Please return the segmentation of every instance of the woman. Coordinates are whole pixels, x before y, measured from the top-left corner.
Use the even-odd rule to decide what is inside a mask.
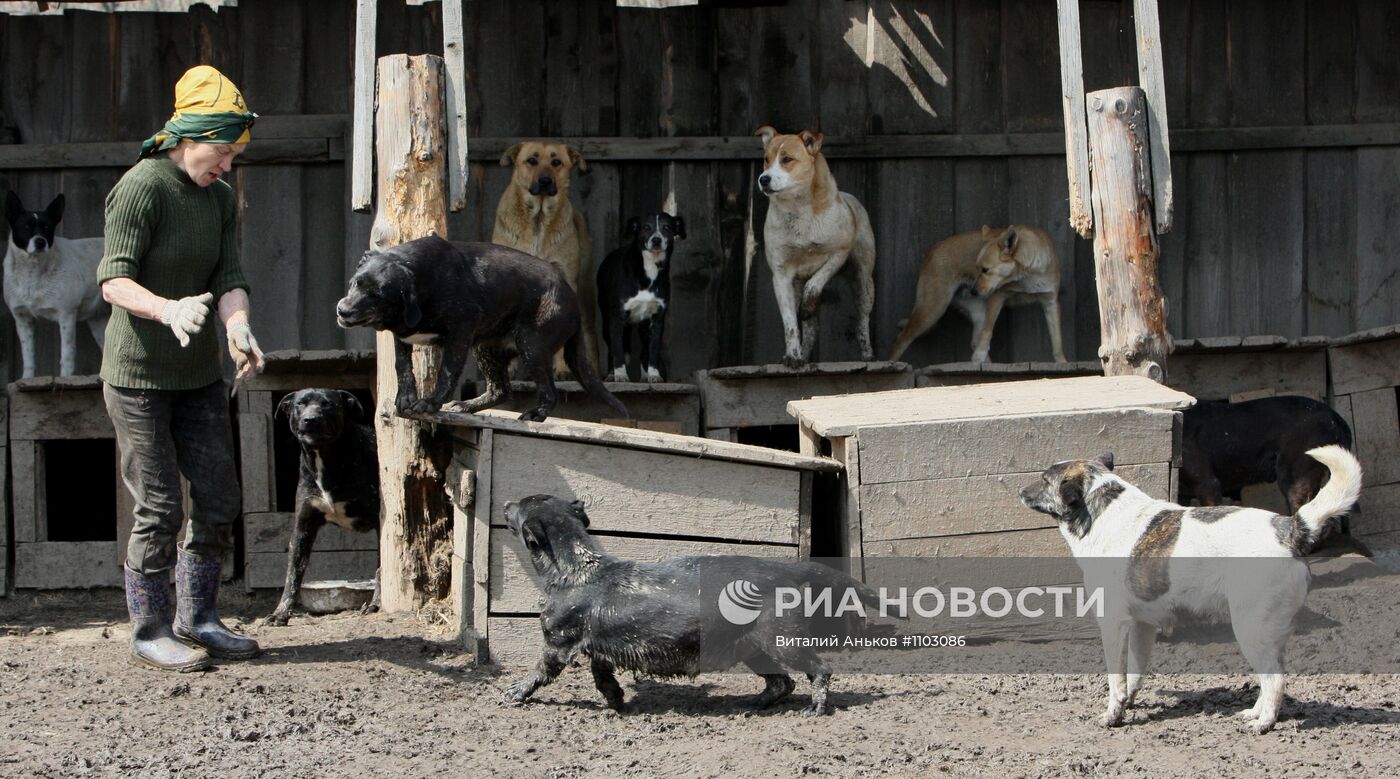
[[[241,499],[216,330],[207,320],[214,301],[239,377],[262,370],[263,358],[248,321],[248,288],[238,259],[235,193],[222,178],[247,145],[254,120],[237,88],[213,67],[199,66],[187,71],[176,86],[174,116],[142,146],[141,159],[125,173],[106,200],[104,257],[97,271],[104,299],[113,305],[101,368],[105,401],[116,432],[124,483],[135,501],[135,520],[127,551],[124,582],[132,628],[132,660],[141,666],[180,671],[207,669],[212,658],[243,659],[258,653],[257,642],[227,630],[215,611],[222,556],[232,545],[232,524],[241,512]],[[175,538],[184,520],[180,475],[188,479],[193,505],[186,542],[177,551]],[[170,568],[175,567],[176,603],[171,609]]]

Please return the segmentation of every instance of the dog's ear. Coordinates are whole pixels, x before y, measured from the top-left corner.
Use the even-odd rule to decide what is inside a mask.
[[[765,125],[758,128],[753,134],[760,137],[765,148],[778,133],[776,129],[769,125]]]
[[[52,225],[56,225],[61,221],[64,211],[66,202],[64,196],[61,192],[55,198],[47,207],[45,212],[47,217]]]
[[[1095,457],[1094,460],[1106,468],[1111,471],[1114,469],[1114,456],[1112,452],[1106,452]]]
[[[363,421],[367,419],[364,409],[358,398],[350,392],[345,390],[338,390],[341,396],[346,408],[348,414],[354,418]]]
[[[674,216],[675,230],[675,237],[678,239],[686,239],[686,233],[685,222],[683,218],[679,216]]]
[[[815,132],[808,130],[803,130],[799,136],[810,153],[814,155],[820,151],[824,135],[819,132]]]
[[[580,173],[587,174],[589,170],[587,162],[578,150],[572,146],[565,146],[571,163]]]
[[[525,144],[521,143],[517,143],[506,149],[499,161],[499,165],[507,167],[514,165],[515,158]]]
[[[585,503],[581,500],[576,500],[571,502],[570,506],[573,511],[575,516],[585,528],[590,527],[590,521],[585,510]]]
[[[984,240],[989,240],[996,236],[996,231],[989,226],[985,224],[981,228],[981,234]]]
[[[393,263],[396,273],[402,305],[402,326],[411,329],[417,327],[422,319],[422,311],[418,303],[413,274],[407,267],[398,263]]]
[[[293,406],[296,401],[297,393],[293,392],[283,397],[277,407],[277,413],[290,418]]]
[[[640,230],[640,219],[633,217],[628,220],[625,231],[628,236],[636,236]]]
[[[1062,480],[1059,485],[1059,496],[1062,507],[1066,515],[1073,514],[1083,504],[1083,489],[1077,478],[1070,477]]]
[[[1014,253],[1019,241],[1019,236],[1017,232],[1014,228],[1009,228],[1005,236],[1002,240],[1001,245],[1003,252],[1008,253]]]
[[[21,201],[19,197],[13,190],[7,192],[5,202],[5,213],[7,222],[12,222],[23,214],[24,209]]]

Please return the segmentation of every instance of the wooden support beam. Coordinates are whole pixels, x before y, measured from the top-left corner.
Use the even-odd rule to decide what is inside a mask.
[[[378,359],[376,427],[381,479],[380,572],[382,608],[388,612],[416,610],[428,600],[447,597],[450,589],[452,512],[444,488],[445,471],[451,459],[451,438],[396,415],[397,376],[394,364],[395,340],[390,332],[377,334]],[[430,234],[447,235],[445,196],[446,139],[443,118],[443,60],[436,56],[391,55],[378,60],[378,108],[376,120],[377,213],[371,233],[371,248],[381,249]],[[413,348],[414,374],[422,397],[431,391],[441,358],[438,347]]]
[[[1094,250],[1102,339],[1099,351],[1106,376],[1142,375],[1164,383],[1171,340],[1167,332],[1165,304],[1157,273],[1159,249],[1153,224],[1153,184],[1148,154],[1145,92],[1136,86],[1095,91],[1088,96],[1088,120],[1092,173],[1092,200],[1094,211]]]
[[[375,81],[376,58],[377,0],[357,0],[354,75],[353,120],[351,203],[352,211],[368,213],[373,202],[374,166],[374,135],[376,86]]]
[[[1090,203],[1091,199],[1087,121],[1085,115],[1079,0],[1058,0],[1059,37],[1062,96],[1065,130],[1064,136],[1067,165],[1071,226],[1085,239],[1093,238],[1093,216]]]
[[[468,180],[468,135],[463,11],[462,6],[463,0],[442,0],[444,33],[444,58],[446,66],[447,96],[449,203],[451,211],[458,212],[466,208],[466,187]]]
[[[1158,234],[1166,234],[1172,226],[1173,202],[1170,150],[1160,30],[1157,0],[1134,0],[1134,13],[1138,54],[1139,82],[1146,95],[1151,166],[1156,224]]]

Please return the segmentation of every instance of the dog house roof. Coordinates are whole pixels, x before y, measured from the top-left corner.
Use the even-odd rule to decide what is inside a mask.
[[[803,425],[822,437],[844,437],[866,427],[899,425],[994,417],[1016,417],[1128,408],[1181,409],[1194,404],[1195,398],[1142,377],[1132,376],[1107,377],[1091,376],[900,390],[852,395],[826,396],[788,402],[787,409]]]

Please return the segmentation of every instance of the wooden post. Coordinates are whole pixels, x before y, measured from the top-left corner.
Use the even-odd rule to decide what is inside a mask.
[[[381,480],[380,575],[382,609],[387,612],[415,610],[428,600],[447,597],[450,589],[452,512],[444,488],[444,472],[451,459],[451,438],[396,415],[397,384],[392,333],[377,334],[377,412],[375,416]],[[399,54],[378,60],[378,107],[376,119],[376,217],[371,233],[371,247],[381,249],[435,233],[446,238],[446,141],[443,106],[444,79],[442,58],[433,55],[413,56]],[[441,358],[438,347],[414,347],[414,374],[422,397],[431,391]]]
[[[466,82],[464,58],[464,30],[462,0],[443,0],[444,54],[446,65],[448,122],[449,176],[450,209],[454,212],[462,211],[466,205],[466,188],[468,177],[468,144],[466,104]]]
[[[373,183],[374,179],[373,150],[374,146],[373,129],[376,90],[375,77],[377,21],[377,0],[357,0],[352,127],[351,209],[357,212],[369,212],[373,198]]]
[[[1088,96],[1087,111],[1092,168],[1092,199],[1094,214],[1094,251],[1102,337],[1099,353],[1106,376],[1142,375],[1163,383],[1171,341],[1166,329],[1166,310],[1157,275],[1159,251],[1153,217],[1153,182],[1149,154],[1147,109],[1144,91],[1136,86],[1095,91]]]
[[[1058,21],[1061,67],[1062,96],[1069,191],[1070,224],[1085,239],[1093,238],[1093,223],[1090,205],[1090,173],[1083,84],[1079,0],[1058,0]]]
[[[1138,51],[1139,81],[1146,94],[1156,227],[1158,234],[1164,234],[1170,230],[1173,216],[1173,194],[1163,66],[1157,0],[1134,0],[1134,16]]]

